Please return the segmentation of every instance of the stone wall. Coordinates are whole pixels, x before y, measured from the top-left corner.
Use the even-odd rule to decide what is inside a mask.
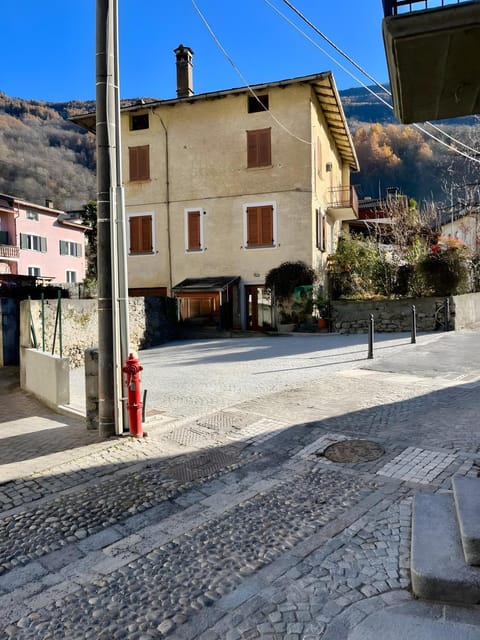
[[[444,328],[445,316],[445,298],[439,297],[430,298],[417,298],[397,300],[355,301],[344,301],[340,300],[332,302],[331,312],[332,320],[332,331],[343,334],[354,333],[368,333],[370,315],[374,314],[375,332],[406,332],[411,330],[412,322],[412,304],[416,309],[416,321],[417,331],[431,331]],[[449,298],[449,329],[455,329],[454,305]]]
[[[176,337],[176,301],[170,298],[153,297],[129,298],[129,324],[131,348],[133,351],[163,343]],[[81,300],[61,299],[61,321],[62,355],[69,358],[71,369],[84,364],[84,350],[98,346],[98,330],[97,301],[93,299]],[[40,300],[22,301],[22,313],[27,313],[30,307],[38,347],[51,353],[53,348],[56,322],[57,300],[45,300],[43,307],[44,324],[42,329],[42,303]],[[60,327],[57,320],[55,344],[55,354],[59,355],[60,335]]]

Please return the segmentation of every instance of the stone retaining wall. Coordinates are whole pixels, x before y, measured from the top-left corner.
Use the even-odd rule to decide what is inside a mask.
[[[163,343],[176,337],[176,301],[171,298],[153,297],[129,298],[129,323],[131,348],[133,351]],[[61,319],[62,355],[69,358],[71,368],[83,366],[85,350],[98,345],[98,329],[97,300],[61,299],[62,314]],[[57,307],[57,300],[44,300],[44,326],[42,330],[42,303],[38,300],[21,302],[21,314],[27,313],[30,306],[37,344],[41,350],[45,343],[45,350],[51,353],[54,339]],[[59,355],[59,327],[57,322],[55,345],[55,354]]]
[[[331,309],[332,331],[343,334],[368,332],[370,315],[374,314],[375,332],[405,332],[411,330],[412,316],[412,304],[416,309],[416,323],[417,331],[431,331],[448,328],[449,330],[480,326],[480,293],[449,297],[448,299],[442,297],[418,298],[395,300],[357,301],[344,301],[340,300],[332,302]],[[448,300],[447,313],[447,319],[445,313],[445,300]]]

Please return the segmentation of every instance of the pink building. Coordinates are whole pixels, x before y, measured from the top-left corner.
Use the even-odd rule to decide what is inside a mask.
[[[12,274],[24,276],[33,276],[55,283],[72,283],[84,281],[86,271],[85,248],[85,230],[88,228],[64,212],[53,208],[51,201],[47,201],[44,207],[8,195],[0,194],[0,274]]]

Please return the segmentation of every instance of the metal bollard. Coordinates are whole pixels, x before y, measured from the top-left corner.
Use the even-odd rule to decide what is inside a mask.
[[[411,329],[411,343],[414,344],[416,343],[416,309],[415,305],[412,305],[411,310],[412,308]]]
[[[444,330],[447,331],[449,330],[450,307],[450,305],[449,298],[445,298],[444,309]]]
[[[373,359],[373,350],[374,328],[374,318],[373,314],[370,314],[369,322],[368,339],[368,359]]]

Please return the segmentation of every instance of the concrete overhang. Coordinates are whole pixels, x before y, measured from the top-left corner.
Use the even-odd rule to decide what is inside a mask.
[[[404,124],[458,117],[480,113],[480,58],[478,50],[480,41],[480,2],[463,2],[463,3],[385,17],[382,25],[395,115]]]

